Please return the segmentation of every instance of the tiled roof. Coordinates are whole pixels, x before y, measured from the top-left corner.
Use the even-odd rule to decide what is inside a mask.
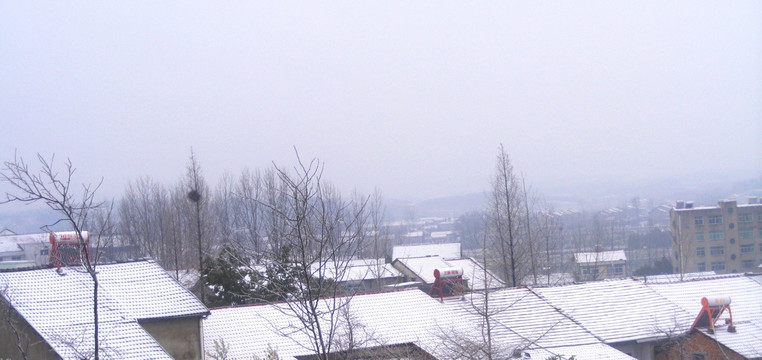
[[[169,318],[196,315],[200,316],[208,313],[208,309],[193,295],[184,288],[162,268],[152,261],[139,261],[98,267],[99,277],[99,282],[112,299],[116,299],[125,311],[129,311],[130,315],[136,319]]]
[[[601,340],[563,314],[529,290],[520,288],[493,291],[489,293],[489,310],[491,317],[493,334],[503,343],[516,347],[534,349],[549,347],[568,346],[587,344],[600,344]],[[481,293],[472,293],[460,298],[451,298],[444,302],[449,308],[461,317],[468,318],[479,324],[483,317],[477,314],[484,312],[484,303],[485,295]]]
[[[714,271],[707,271],[703,272],[698,272],[678,274],[668,274],[658,275],[642,276],[634,277],[632,278],[648,284],[657,283],[674,283],[691,280],[702,279],[710,278],[718,276]]]
[[[393,247],[392,260],[396,259],[413,257],[440,256],[446,258],[457,258],[461,256],[461,243],[446,243],[444,244],[431,244],[413,245],[395,246]]]
[[[405,258],[401,258],[394,260],[403,264],[411,271],[423,280],[426,284],[433,284],[435,280],[434,274],[433,273],[434,269],[442,269],[451,267],[444,259],[438,256],[426,256],[428,257]]]
[[[577,321],[588,330],[608,343],[664,337],[667,332],[686,331],[695,315],[687,312],[658,293],[639,282],[631,280],[614,280],[564,286],[533,289],[551,304]]]
[[[472,311],[470,298],[446,300],[443,304],[416,289],[394,292],[357,295],[349,299],[349,315],[354,325],[354,336],[362,347],[408,343],[413,343],[434,356],[445,359],[454,358],[450,350],[460,343],[480,343],[479,317]],[[543,357],[531,357],[543,359],[553,355],[575,356],[579,359],[631,359],[630,357],[610,347],[582,327],[559,312],[529,290],[523,289],[510,289],[495,292],[490,297],[495,330],[493,339],[497,347],[511,351],[516,348],[526,349],[527,353],[547,355]],[[254,355],[262,356],[269,345],[283,360],[312,353],[308,336],[302,331],[304,327],[284,303],[213,309],[203,323],[205,347],[208,351],[224,341],[229,358],[249,358]],[[347,338],[346,328],[340,327],[336,334],[339,342]],[[479,303],[481,294],[473,294],[474,303]],[[333,351],[342,350],[339,344]]]
[[[485,289],[485,281],[484,268],[477,262],[470,258],[461,258],[447,259],[437,256],[426,256],[428,257],[405,258],[395,260],[402,264],[428,284],[432,284],[435,282],[434,269],[443,269],[453,267],[459,267],[463,269],[463,278],[468,281],[468,285],[471,289],[480,290]],[[491,273],[487,272],[486,283],[487,287],[492,288],[505,286],[503,282]]]
[[[724,323],[720,324],[716,329],[714,334],[709,334],[706,329],[700,329],[702,333],[748,359],[757,359],[762,358],[762,321],[735,321],[734,315],[734,324],[736,328],[736,332],[728,332],[727,327]]]
[[[728,296],[732,299],[730,306],[736,328],[736,333],[730,333],[722,321],[717,322],[718,327],[714,335],[703,332],[729,348],[748,358],[762,357],[762,286],[753,278],[742,275],[727,275],[714,278],[673,283],[655,284],[648,284],[648,286],[692,315],[686,326],[691,326],[701,307],[701,302],[702,297],[723,296]],[[728,317],[727,313],[721,317]]]
[[[209,312],[195,297],[184,289],[160,267],[151,260],[127,263],[102,265],[97,266],[99,285],[98,301],[99,325],[99,335],[105,358],[155,359],[170,358],[156,341],[140,327],[136,320],[143,319],[202,315]],[[93,312],[92,303],[92,278],[80,267],[65,267],[61,275],[53,268],[0,273],[0,288],[7,288],[5,295],[20,314],[63,359],[79,358],[81,354],[92,351]]]
[[[446,259],[445,261],[453,267],[461,267],[464,271],[463,277],[468,280],[468,286],[474,290],[484,290],[485,288],[495,288],[505,286],[505,284],[491,272],[487,271],[485,278],[485,274],[484,269],[480,263],[470,258],[462,258],[458,259]]]
[[[524,353],[530,354],[530,359],[547,359],[559,356],[564,359],[571,359],[572,357],[576,360],[598,360],[621,359],[635,359],[612,347],[602,343],[593,344],[570,346],[553,347],[525,350]]]
[[[390,264],[386,264],[384,258],[380,259],[364,259],[347,261],[346,263],[339,266],[341,275],[339,281],[355,281],[375,279],[401,277],[401,273]],[[322,275],[324,278],[335,279],[336,267],[332,261],[321,264],[313,264],[312,271],[317,272],[321,270],[319,265],[322,265]]]
[[[626,261],[626,255],[624,250],[617,250],[613,251],[587,252],[574,253],[576,263],[580,264],[591,263],[603,262],[622,261]]]
[[[408,343],[414,343],[433,355],[442,350],[439,335],[440,329],[461,326],[450,311],[442,304],[417,289],[393,292],[358,295],[350,298],[337,298],[340,302],[349,299],[348,312],[354,326],[354,337],[364,347]],[[205,349],[214,349],[215,340],[219,345],[223,340],[229,351],[227,355],[231,358],[249,358],[253,355],[262,356],[268,345],[277,351],[281,359],[290,359],[295,356],[313,353],[308,336],[302,331],[304,327],[289,309],[286,303],[271,304],[212,309],[210,316],[203,322]],[[337,331],[337,341],[345,341],[347,336],[346,327],[341,326]],[[341,345],[336,345],[333,350],[341,350]]]

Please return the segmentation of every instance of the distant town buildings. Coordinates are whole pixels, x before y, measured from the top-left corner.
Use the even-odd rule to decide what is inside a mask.
[[[0,269],[20,268],[44,265],[49,264],[50,242],[50,233],[40,233],[38,234],[27,234],[23,235],[9,234],[0,236]]]
[[[575,262],[575,272],[576,278],[582,281],[591,281],[614,278],[622,278],[626,276],[627,272],[627,258],[624,250],[617,250],[613,251],[578,252],[574,254]]]
[[[676,272],[713,271],[718,274],[757,271],[762,258],[762,205],[758,197],[750,197],[747,204],[738,204],[736,200],[723,200],[718,202],[718,206],[694,207],[692,202],[678,201],[670,213],[674,258],[673,262]]]

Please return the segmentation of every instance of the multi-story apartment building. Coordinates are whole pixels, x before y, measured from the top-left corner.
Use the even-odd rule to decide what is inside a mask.
[[[760,270],[758,266],[762,263],[762,204],[758,198],[751,197],[748,204],[737,204],[737,200],[723,200],[718,202],[718,206],[694,207],[692,203],[679,201],[670,213],[670,222],[675,271],[681,272],[713,271],[717,273],[755,272]]]

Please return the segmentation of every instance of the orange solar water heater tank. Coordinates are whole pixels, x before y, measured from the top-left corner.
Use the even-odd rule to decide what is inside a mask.
[[[446,286],[449,290],[448,295],[456,295],[461,292],[465,287],[463,283],[462,278],[464,272],[462,267],[449,267],[440,269],[436,268],[433,272],[435,279],[434,283],[431,288],[429,295],[431,295],[435,292],[439,294],[440,301],[443,301]]]
[[[708,296],[701,299],[702,308],[699,313],[692,326],[692,328],[706,328],[709,333],[711,334],[715,332],[715,324],[722,314],[727,310],[729,317],[724,319],[726,324],[728,324],[727,331],[730,332],[735,332],[737,328],[733,325],[732,312],[730,307],[731,301],[730,296]]]
[[[49,236],[51,247],[49,262],[57,267],[60,272],[61,267],[81,263],[82,256],[87,252],[89,255],[89,232],[85,231],[80,232],[84,245],[83,247],[80,242],[80,236],[73,230],[68,232],[51,232]]]

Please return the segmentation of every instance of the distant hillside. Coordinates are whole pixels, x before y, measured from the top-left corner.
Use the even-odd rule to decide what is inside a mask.
[[[485,209],[487,197],[487,192],[476,193],[456,196],[443,197],[415,202],[409,202],[398,200],[390,200],[386,202],[387,212],[388,221],[409,220],[425,217],[457,217],[467,212]]]
[[[44,231],[40,228],[46,225],[55,223],[59,218],[55,212],[46,208],[38,209],[16,211],[0,211],[0,231],[5,230],[9,230],[17,234],[38,233]],[[60,231],[71,230],[62,224],[53,228],[52,230]]]

